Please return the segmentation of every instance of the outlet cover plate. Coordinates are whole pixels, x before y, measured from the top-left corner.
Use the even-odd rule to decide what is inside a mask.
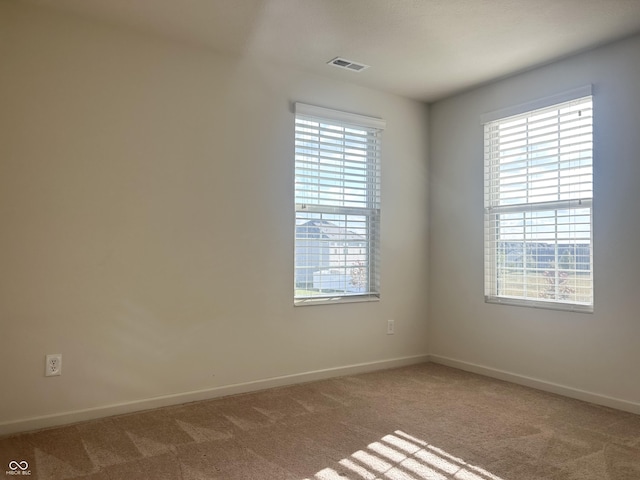
[[[62,354],[46,354],[45,369],[45,376],[61,376],[62,360]]]
[[[395,332],[395,321],[391,319],[389,319],[387,323],[387,334],[389,335],[393,335]]]

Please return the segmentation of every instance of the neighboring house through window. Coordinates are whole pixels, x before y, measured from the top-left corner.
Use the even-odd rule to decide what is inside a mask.
[[[585,87],[534,103],[483,116],[484,131],[485,193],[485,297],[487,302],[502,303],[589,312],[593,311],[593,238],[592,217],[593,183],[592,99],[590,87]]]
[[[351,301],[379,298],[380,200],[380,135],[385,125],[380,119],[296,103],[295,112],[295,304],[304,304],[337,301]]]

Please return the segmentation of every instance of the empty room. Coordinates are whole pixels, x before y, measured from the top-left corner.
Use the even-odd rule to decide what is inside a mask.
[[[0,0],[0,477],[41,479],[324,480],[639,480],[640,476],[640,179],[640,0]]]

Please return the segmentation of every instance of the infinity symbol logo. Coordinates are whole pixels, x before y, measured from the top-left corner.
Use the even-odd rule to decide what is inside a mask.
[[[13,470],[15,471],[19,469],[23,471],[25,471],[28,469],[29,465],[27,461],[23,461],[19,462],[15,461],[10,461],[8,465],[9,469]]]

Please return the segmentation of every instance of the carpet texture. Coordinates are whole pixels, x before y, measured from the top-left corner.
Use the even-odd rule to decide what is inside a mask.
[[[175,480],[306,480],[446,480],[574,480],[640,480],[640,416],[590,404],[430,363],[345,377],[119,416],[0,439],[0,478],[120,480]]]

